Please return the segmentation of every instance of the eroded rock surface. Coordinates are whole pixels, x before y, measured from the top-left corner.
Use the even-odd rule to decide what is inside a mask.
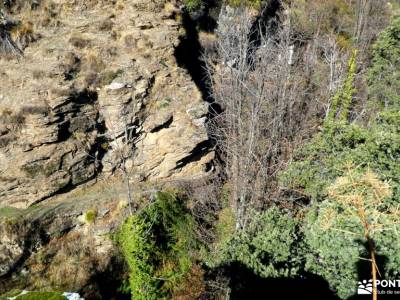
[[[76,1],[58,0],[35,2],[27,1],[25,6],[12,9],[8,15],[24,24],[32,23],[33,33],[16,29],[14,36],[16,41],[24,40],[24,57],[17,60],[0,59],[0,206],[26,207],[60,192],[67,191],[102,174],[108,175],[116,170],[121,162],[121,144],[129,148],[134,148],[134,156],[128,158],[126,165],[137,180],[151,180],[185,178],[194,178],[206,174],[214,153],[209,151],[208,137],[205,125],[208,107],[200,92],[186,70],[178,65],[174,52],[185,32],[179,16],[178,3],[172,2],[140,0],[118,1]],[[127,129],[132,138],[128,147],[124,140]],[[22,33],[32,36],[22,40]]]

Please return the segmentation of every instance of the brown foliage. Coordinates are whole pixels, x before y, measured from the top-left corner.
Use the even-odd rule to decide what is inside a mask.
[[[188,300],[197,299],[204,293],[205,289],[204,276],[204,272],[200,265],[196,264],[193,264],[186,277],[179,285],[174,288],[172,295],[172,299],[177,300]]]

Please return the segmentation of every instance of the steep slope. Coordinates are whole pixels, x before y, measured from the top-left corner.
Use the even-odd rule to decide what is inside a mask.
[[[67,191],[104,173],[114,172],[121,162],[121,152],[134,147],[134,155],[126,158],[126,164],[138,180],[153,180],[177,178],[192,178],[206,174],[213,156],[208,147],[208,137],[205,126],[208,107],[200,92],[186,71],[178,66],[173,53],[185,33],[176,3],[165,4],[145,0],[115,1],[28,1],[16,4],[8,13],[8,17],[21,22],[11,32],[13,38],[24,51],[24,57],[17,59],[0,59],[0,206],[26,207],[58,193]],[[126,141],[126,132],[131,137]]]

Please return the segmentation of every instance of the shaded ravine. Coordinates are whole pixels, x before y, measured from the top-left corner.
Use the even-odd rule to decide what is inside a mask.
[[[210,79],[208,75],[205,62],[203,59],[204,50],[200,42],[197,27],[197,22],[193,20],[190,14],[186,12],[183,12],[182,24],[185,30],[186,35],[180,38],[180,43],[175,49],[174,55],[179,67],[186,69],[189,74],[201,93],[204,101],[209,102],[209,117],[221,113],[221,108],[215,101],[212,95],[212,91],[210,87]],[[209,29],[215,29],[216,23]]]

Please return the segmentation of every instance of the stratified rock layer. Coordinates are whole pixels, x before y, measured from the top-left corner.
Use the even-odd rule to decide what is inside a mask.
[[[24,39],[24,58],[17,60],[0,59],[0,207],[6,206],[25,207],[89,181],[102,173],[108,174],[115,171],[121,163],[121,153],[130,148],[125,164],[137,180],[192,178],[206,174],[208,166],[214,155],[208,149],[208,138],[205,125],[208,108],[196,86],[185,69],[179,67],[174,55],[181,38],[186,34],[180,21],[178,8],[173,2],[165,5],[160,1],[135,0],[125,1],[76,1],[59,0],[52,2],[43,0],[39,7],[26,5],[22,10],[10,13],[11,17],[25,24],[32,21],[35,39]],[[129,142],[125,140],[125,133],[129,133]]]

